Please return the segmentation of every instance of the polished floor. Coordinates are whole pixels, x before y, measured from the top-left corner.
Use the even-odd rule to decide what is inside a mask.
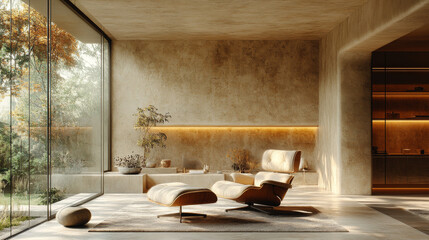
[[[150,240],[181,239],[187,240],[196,239],[229,239],[233,240],[244,239],[248,240],[286,239],[358,239],[362,240],[369,239],[408,239],[429,239],[429,235],[412,227],[413,223],[417,219],[405,217],[406,221],[397,220],[398,216],[392,217],[368,206],[384,207],[404,210],[406,212],[411,209],[429,209],[429,195],[389,196],[340,196],[321,191],[314,187],[298,187],[289,191],[282,205],[299,205],[316,207],[350,232],[310,233],[235,233],[177,233],[173,232],[165,233],[120,233],[98,232],[88,232],[88,229],[112,215],[116,211],[130,203],[142,199],[142,194],[106,194],[84,205],[91,210],[93,217],[86,228],[64,228],[54,220],[46,222],[15,237],[14,239],[46,240],[53,239],[140,239]],[[423,218],[418,217],[420,226]]]

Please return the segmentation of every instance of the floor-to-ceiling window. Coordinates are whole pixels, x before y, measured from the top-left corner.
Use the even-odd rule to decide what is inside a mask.
[[[77,204],[102,193],[103,163],[108,159],[109,115],[109,48],[110,40],[104,37],[101,31],[89,24],[61,0],[0,0],[0,138],[0,237],[5,238],[44,220],[64,206]]]

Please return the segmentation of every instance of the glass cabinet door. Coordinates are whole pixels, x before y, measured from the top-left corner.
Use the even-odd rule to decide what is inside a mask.
[[[372,100],[372,123],[373,129],[372,133],[373,155],[373,184],[384,184],[393,187],[424,187],[429,186],[429,163],[428,159],[429,143],[429,101],[429,53],[423,52],[374,52],[373,56],[372,77]],[[381,177],[385,178],[383,182]]]

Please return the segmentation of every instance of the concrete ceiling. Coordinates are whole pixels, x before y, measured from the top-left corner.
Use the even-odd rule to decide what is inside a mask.
[[[73,0],[76,5],[115,39],[120,40],[171,40],[186,39],[227,40],[231,39],[250,40],[270,40],[293,39],[312,40],[319,39],[334,28],[337,24],[345,20],[351,13],[369,0],[122,0]]]
[[[85,23],[85,21],[78,16],[63,3],[60,1],[52,1],[52,13],[51,17],[52,22],[58,26],[62,29],[70,33],[78,40],[85,43],[101,43],[101,38],[99,34],[89,25]],[[47,17],[47,6],[46,1],[41,1],[21,0],[39,13],[46,17]]]
[[[425,52],[429,51],[429,24],[427,24],[422,27],[417,29],[402,37],[378,49],[377,51],[425,51]]]

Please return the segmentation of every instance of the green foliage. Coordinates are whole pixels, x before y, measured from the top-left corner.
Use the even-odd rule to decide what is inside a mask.
[[[46,190],[41,194],[40,199],[40,203],[43,205],[47,205],[48,201],[52,204],[59,201],[63,200],[65,198],[64,193],[64,192],[56,188],[52,188],[51,187],[50,192]],[[49,198],[49,193],[51,196],[50,200]]]
[[[133,115],[138,117],[134,126],[136,129],[141,131],[141,136],[137,144],[144,148],[145,157],[146,159],[146,154],[150,152],[154,147],[165,147],[165,142],[167,138],[166,134],[161,132],[155,132],[151,131],[151,128],[157,126],[157,124],[163,124],[168,121],[171,116],[169,113],[162,114],[157,112],[159,110],[152,105],[147,106],[149,107],[143,108],[137,108],[137,114]]]
[[[30,58],[38,59],[36,62],[47,62],[47,20],[45,16],[32,8],[29,8],[27,4],[19,1],[15,1],[9,2],[13,5],[11,10],[8,1],[0,0],[0,83],[0,95],[5,96],[9,91],[14,95],[19,95],[20,88],[24,87],[24,77],[29,73]],[[51,60],[55,63],[60,62],[66,65],[71,65],[75,64],[75,56],[77,53],[77,40],[69,33],[60,28],[55,24],[51,24]]]
[[[23,180],[28,179],[29,174],[33,175],[46,173],[46,152],[44,144],[33,146],[34,153],[30,155],[28,147],[29,143],[27,138],[21,137],[15,132],[10,133],[10,128],[4,123],[0,122],[0,173],[3,175],[1,179],[5,179],[9,184],[12,181],[11,176],[12,174],[14,185],[16,183],[23,182]],[[33,154],[37,152],[41,152],[44,154]],[[10,144],[10,140],[12,140],[12,145]]]
[[[0,231],[6,228],[10,228],[12,226],[17,226],[21,224],[21,222],[26,221],[32,219],[31,217],[25,216],[13,217],[11,222],[10,220],[10,217],[8,216],[6,217],[4,217],[0,218]]]

